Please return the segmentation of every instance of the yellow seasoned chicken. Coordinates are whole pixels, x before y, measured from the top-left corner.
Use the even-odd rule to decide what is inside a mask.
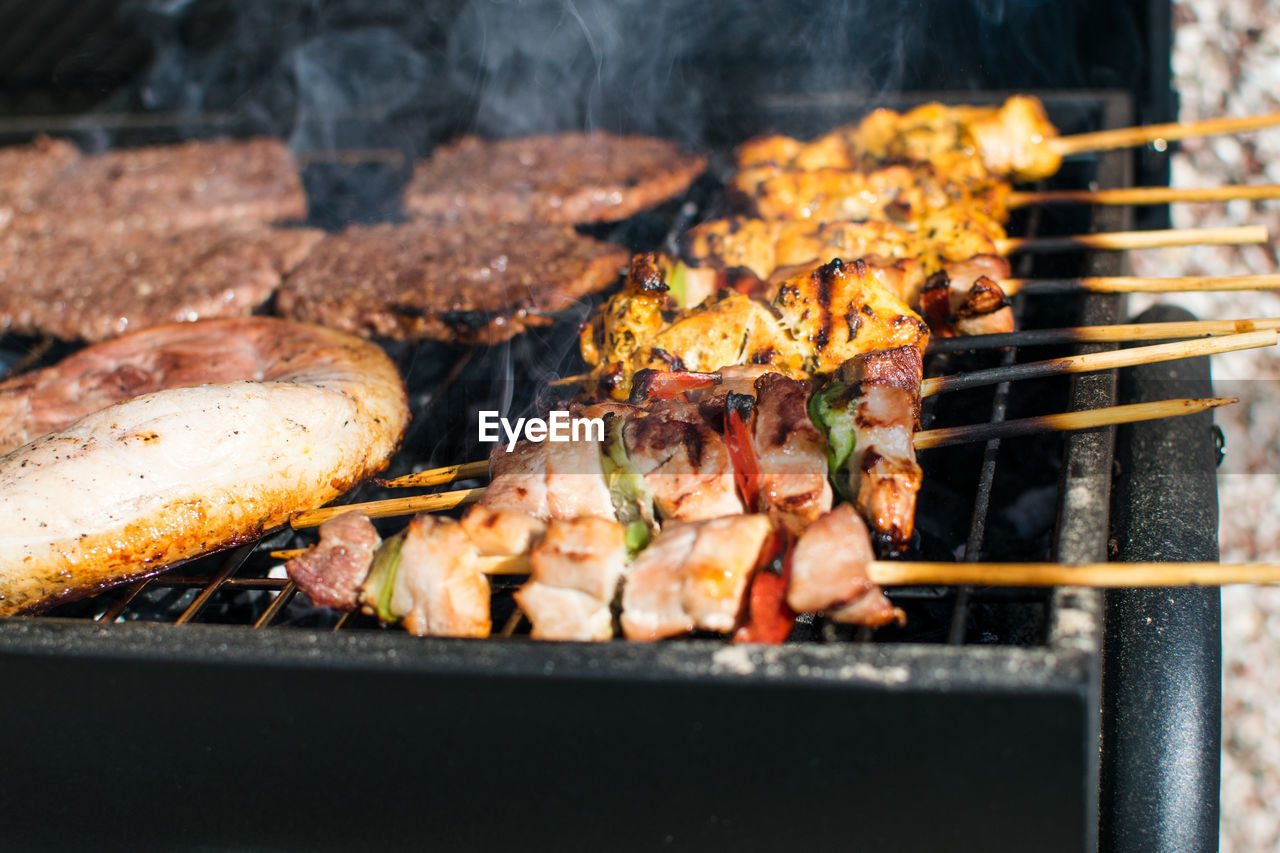
[[[1038,98],[1014,95],[998,107],[950,106],[932,102],[903,113],[885,109],[875,110],[858,123],[836,129],[808,144],[777,136],[753,138],[738,149],[738,164],[741,169],[767,164],[807,170],[828,167],[863,170],[893,163],[930,163],[956,181],[983,181],[994,177],[1019,182],[1037,181],[1056,173],[1062,159],[1049,143],[1057,134]]]
[[[834,167],[799,169],[794,166],[758,165],[743,169],[731,180],[730,189],[746,209],[763,220],[796,219],[826,222],[838,220],[883,220],[908,226],[944,211],[973,211],[998,223],[1007,220],[1010,185],[1004,180],[958,181],[931,164],[920,164],[884,166],[866,171]]]
[[[967,260],[977,255],[998,255],[999,243],[1005,236],[1002,228],[992,220],[959,212],[941,211],[914,230],[885,221],[854,222],[774,221],[737,217],[706,222],[687,231],[683,239],[682,255],[692,266],[725,269],[745,267],[761,278],[769,278],[780,268],[827,261],[835,257],[850,258],[873,256],[890,259],[914,259],[920,262],[926,275],[940,271],[947,262]]]
[[[770,303],[728,289],[692,307],[679,309],[673,299],[650,280],[636,278],[636,272],[660,269],[656,258],[634,262],[627,287],[611,299],[595,320],[582,328],[581,352],[600,391],[620,401],[628,398],[634,373],[646,368],[674,371],[713,372],[729,365],[761,364],[789,377],[832,371],[851,356],[875,350],[911,345],[924,348],[930,334],[924,320],[878,280],[871,266],[859,260],[846,264],[837,259],[820,267],[806,270],[778,286]]]

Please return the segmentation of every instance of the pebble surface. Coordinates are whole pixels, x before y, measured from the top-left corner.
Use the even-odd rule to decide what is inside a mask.
[[[1228,853],[1280,850],[1280,646],[1280,588],[1231,587],[1223,590],[1223,711],[1221,851]],[[1217,421],[1226,436],[1227,457],[1219,473],[1222,559],[1226,562],[1255,560],[1280,561],[1280,353],[1273,348],[1214,357],[1215,392],[1240,397],[1242,404],[1218,410]],[[1174,84],[1180,95],[1180,120],[1280,111],[1280,3],[1273,0],[1184,0],[1175,4]],[[1267,245],[1247,248],[1207,247],[1131,253],[1133,272],[1140,275],[1229,275],[1279,272],[1276,235],[1280,235],[1280,200],[1206,205],[1174,205],[1174,227],[1213,227],[1242,224],[1266,224],[1273,240]],[[1187,140],[1173,158],[1171,184],[1178,187],[1216,186],[1231,183],[1280,183],[1280,132],[1279,128],[1246,135]],[[1162,296],[1204,318],[1280,317],[1280,291]],[[1130,299],[1131,314],[1140,312],[1152,299]]]

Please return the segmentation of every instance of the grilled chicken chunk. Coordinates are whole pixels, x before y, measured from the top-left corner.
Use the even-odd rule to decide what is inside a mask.
[[[513,556],[527,553],[535,542],[543,536],[547,527],[544,521],[527,513],[496,509],[484,504],[475,504],[466,511],[459,522],[481,556]]]
[[[806,169],[768,165],[741,170],[731,181],[730,190],[743,200],[753,214],[767,220],[805,220],[825,222],[841,220],[884,220],[909,226],[949,209],[959,208],[1000,222],[1007,221],[1010,185],[1002,180],[980,182],[957,180],[929,164],[895,164],[864,171],[841,167]]]
[[[681,522],[668,525],[633,562],[623,589],[622,628],[627,639],[654,640],[700,629],[725,633],[733,630],[741,610],[744,592],[772,526],[764,515],[740,515],[699,522]]]
[[[285,562],[287,575],[317,606],[346,611],[355,609],[360,587],[368,573],[373,555],[381,540],[371,522],[363,513],[351,511],[327,520],[318,529],[320,544]]]
[[[801,529],[831,508],[833,496],[828,477],[825,439],[810,420],[807,408],[809,383],[767,373],[755,383],[756,398],[754,431],[755,453],[760,473],[760,510],[778,512],[792,529]]]
[[[740,217],[710,221],[691,228],[682,239],[681,254],[692,266],[722,269],[745,267],[761,278],[770,278],[781,268],[827,262],[834,257],[909,260],[922,264],[923,273],[934,273],[950,261],[966,260],[976,255],[997,255],[997,241],[1006,237],[1002,226],[989,218],[954,213],[943,210],[930,217],[927,222],[910,229],[887,220],[859,221],[770,221]]]
[[[548,525],[546,535],[531,551],[532,578],[515,595],[517,602],[532,623],[532,636],[536,639],[585,641],[611,639],[613,631],[610,605],[625,567],[626,555],[624,528],[618,523],[597,518],[583,518],[570,521],[553,521]]]
[[[410,521],[400,547],[399,562],[390,603],[391,614],[402,619],[406,631],[417,636],[486,637],[490,634],[489,583],[477,566],[475,547],[462,526],[457,521],[420,513]]]
[[[623,432],[628,454],[654,497],[655,505],[660,515],[666,519],[694,521],[742,513],[743,506],[737,494],[731,460],[723,439],[706,425],[696,407],[689,404],[656,404],[647,412],[628,419]]]
[[[547,490],[547,461],[541,445],[536,443],[520,441],[509,452],[502,443],[497,444],[490,453],[490,465],[491,481],[484,493],[481,503],[487,508],[525,514],[544,521],[550,518]]]
[[[953,175],[977,181],[1000,177],[1017,182],[1037,181],[1054,174],[1060,166],[1061,158],[1047,143],[1057,135],[1039,100],[1029,96],[1011,96],[1000,107],[948,106],[932,102],[903,113],[885,109],[875,110],[857,124],[838,128],[808,144],[784,137],[761,137],[744,144],[737,153],[741,169],[768,163],[800,169],[872,167],[884,163],[930,163]]]
[[[895,550],[904,550],[912,538],[916,498],[922,479],[922,472],[915,458],[913,439],[915,408],[911,394],[905,390],[887,385],[872,385],[863,387],[863,393],[856,401],[855,424],[856,444],[848,464],[851,486],[856,492],[856,505],[886,546]]]
[[[904,622],[904,613],[892,605],[867,575],[867,564],[875,558],[865,523],[849,504],[841,504],[816,520],[801,534],[791,553],[791,572],[787,595],[787,604],[796,612],[824,612],[836,622],[876,627],[893,621]]]
[[[599,442],[583,440],[563,442],[541,442],[519,441],[510,452],[500,443],[490,453],[491,482],[482,499],[484,506],[492,510],[505,510],[528,515],[541,520],[594,516],[612,519],[614,515],[601,467]]]
[[[846,265],[838,258],[807,274],[793,278],[779,286],[774,305],[781,315],[782,323],[796,339],[805,343],[807,351],[806,368],[813,373],[830,373],[855,355],[876,350],[910,345],[923,349],[928,342],[929,330],[919,316],[875,279],[866,263],[858,260]]]

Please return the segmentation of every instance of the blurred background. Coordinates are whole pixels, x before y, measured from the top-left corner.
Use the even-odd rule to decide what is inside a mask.
[[[1223,686],[1222,847],[1223,851],[1272,851],[1280,845],[1280,705],[1280,588],[1233,587],[1223,590]],[[1221,409],[1215,418],[1225,433],[1227,454],[1219,475],[1222,559],[1226,561],[1280,560],[1280,356],[1272,349],[1214,357],[1215,391],[1241,397],[1242,405]],[[1173,66],[1180,120],[1280,111],[1280,3],[1269,0],[1192,0],[1175,4]],[[1280,203],[1235,202],[1224,205],[1175,207],[1173,223],[1181,227],[1252,223],[1266,224],[1274,240],[1267,246],[1226,249],[1204,247],[1134,254],[1135,273],[1153,275],[1274,273],[1278,270],[1275,235],[1280,234]],[[1246,136],[1186,141],[1172,157],[1172,183],[1176,186],[1213,186],[1231,183],[1280,183],[1280,132],[1263,132]],[[1175,300],[1203,318],[1280,317],[1280,294],[1246,292],[1210,295],[1186,293]]]
[[[414,152],[464,131],[506,136],[577,126],[655,133],[697,146],[741,132],[721,121],[725,98],[776,92],[853,90],[871,98],[894,90],[1120,88],[1134,93],[1136,121],[1252,114],[1280,109],[1280,0],[1181,0],[1170,7],[1138,1],[966,0],[962,2],[765,2],[750,4],[618,2],[355,2],[219,0],[0,0],[0,140],[17,141],[43,129],[66,133],[91,150],[159,134],[272,132],[307,152],[379,146]],[[1223,592],[1224,694],[1222,849],[1233,852],[1280,849],[1280,771],[1280,589],[1234,588]],[[1255,350],[1222,358],[1214,366],[1219,393],[1239,395],[1246,404],[1219,411],[1228,453],[1219,475],[1223,559],[1280,560],[1280,355]],[[1250,182],[1280,183],[1280,130],[1134,152],[1138,180],[1191,187]],[[1228,274],[1277,271],[1276,243],[1262,247],[1134,253],[1134,272],[1147,275]],[[1178,226],[1263,223],[1280,235],[1280,203],[1178,206],[1171,215]],[[1175,299],[1203,318],[1280,317],[1280,295],[1245,293]],[[141,113],[173,119],[142,128],[127,117]],[[1165,211],[1144,210],[1142,227],[1163,226]]]

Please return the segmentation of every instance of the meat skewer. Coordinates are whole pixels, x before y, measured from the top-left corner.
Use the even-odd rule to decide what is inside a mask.
[[[1087,429],[1124,423],[1187,415],[1238,402],[1237,398],[1208,398],[1200,399],[1176,398],[1154,402],[1108,407],[1034,417],[1019,420],[926,430],[915,433],[914,442],[917,449],[932,448],[957,443],[974,442],[1046,431]],[[289,524],[296,530],[315,526],[346,511],[359,510],[373,517],[388,517],[447,510],[479,499],[485,488],[471,489],[302,511],[292,514]]]
[[[1053,175],[1066,155],[1143,145],[1153,141],[1249,131],[1280,125],[1280,113],[1256,116],[1151,125],[1061,136],[1047,118],[1043,105],[1035,97],[1014,95],[998,107],[950,106],[928,103],[902,114],[884,108],[873,112],[857,124],[840,127],[807,144],[781,135],[760,137],[743,144],[737,152],[740,168],[768,164],[804,169],[829,167],[852,168],[888,162],[930,163],[951,174],[971,180],[1007,179],[1017,182],[1033,182]]]

